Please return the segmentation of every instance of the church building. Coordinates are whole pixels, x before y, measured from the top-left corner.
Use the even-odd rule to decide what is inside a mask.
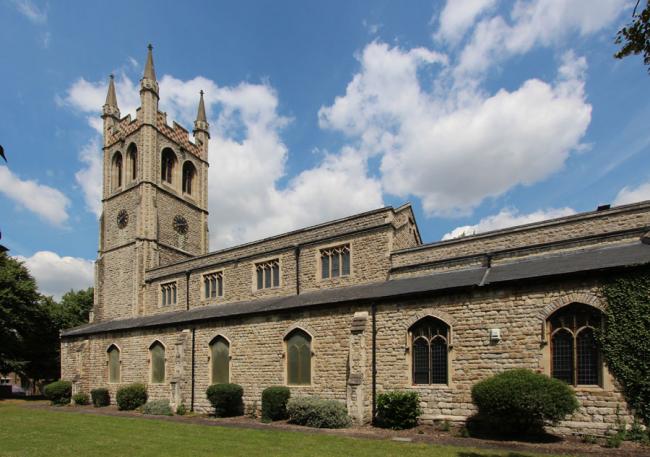
[[[289,386],[292,396],[315,396],[342,401],[356,424],[368,423],[374,415],[377,394],[390,390],[414,390],[420,394],[424,423],[441,420],[462,421],[475,412],[470,393],[474,383],[509,368],[529,368],[572,384],[580,403],[580,410],[557,428],[563,432],[600,433],[614,426],[618,414],[630,423],[627,406],[597,347],[594,331],[603,325],[603,282],[612,275],[650,263],[650,201],[615,207],[604,206],[590,212],[433,243],[423,243],[411,204],[378,209],[213,252],[208,251],[208,147],[210,136],[202,92],[192,135],[178,123],[168,124],[165,113],[159,110],[159,89],[150,45],[140,88],[141,105],[134,116],[121,117],[112,77],[103,111],[103,192],[93,310],[90,324],[64,331],[61,336],[61,378],[72,381],[75,392],[107,387],[113,403],[117,388],[133,382],[146,383],[150,399],[163,399],[199,412],[211,409],[205,393],[210,384],[230,382],[243,386],[246,413],[259,413],[263,388],[278,385]]]

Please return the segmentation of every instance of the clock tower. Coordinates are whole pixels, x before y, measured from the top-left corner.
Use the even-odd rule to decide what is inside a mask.
[[[151,45],[149,45],[144,74],[140,82],[141,104],[133,120],[130,114],[122,118],[118,107],[114,79],[110,77],[107,96],[102,112],[103,126],[103,169],[102,214],[100,218],[99,249],[96,263],[95,294],[93,317],[94,322],[145,315],[146,292],[145,275],[146,270],[206,253],[208,249],[207,205],[208,155],[209,129],[201,90],[192,140],[187,130],[175,122],[169,126],[165,113],[158,110],[159,88],[155,72]]]

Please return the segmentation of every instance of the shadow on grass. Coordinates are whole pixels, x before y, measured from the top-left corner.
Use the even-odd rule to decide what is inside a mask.
[[[0,398],[0,402],[5,401],[10,401],[14,402],[18,400],[19,401],[27,401],[25,402],[34,401],[42,401],[47,399],[44,396],[40,395],[36,396],[13,396],[5,398]]]

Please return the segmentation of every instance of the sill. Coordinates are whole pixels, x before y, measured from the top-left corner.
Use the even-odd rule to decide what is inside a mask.
[[[411,386],[412,388],[421,389],[450,389],[453,387],[449,384],[412,384]]]
[[[287,382],[286,386],[288,387],[295,388],[307,388],[312,387],[312,384],[288,384]]]
[[[579,392],[589,392],[600,391],[604,390],[604,387],[600,385],[576,385],[574,386],[570,386],[575,390]]]

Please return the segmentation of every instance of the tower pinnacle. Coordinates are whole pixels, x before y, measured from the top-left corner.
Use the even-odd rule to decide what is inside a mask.
[[[153,60],[153,47],[150,43],[148,46],[148,52],[147,59],[144,71],[144,78],[149,79],[156,82],[156,78]]]
[[[120,115],[119,108],[117,102],[116,92],[114,82],[114,76],[112,73],[109,77],[109,83],[108,90],[105,103],[103,107],[103,117],[110,116],[115,117],[119,119]]]
[[[209,139],[209,125],[207,121],[206,110],[205,112],[204,96],[203,98],[204,93],[202,89],[200,92],[200,99],[198,108],[197,117],[194,124],[194,132],[195,138],[200,131],[206,134]]]

